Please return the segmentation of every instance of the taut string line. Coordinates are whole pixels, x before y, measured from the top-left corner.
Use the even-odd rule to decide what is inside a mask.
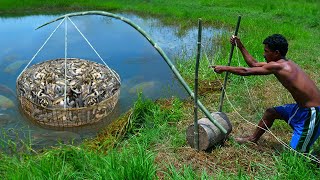
[[[35,58],[38,54],[43,48],[47,43],[52,36],[57,30],[66,19],[67,18],[64,18],[53,31],[46,40],[36,53],[34,55],[25,67],[18,76],[17,79],[18,80],[21,75],[27,68]]]

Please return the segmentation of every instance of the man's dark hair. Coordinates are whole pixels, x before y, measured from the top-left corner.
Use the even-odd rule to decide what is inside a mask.
[[[278,51],[280,52],[281,56],[285,57],[288,50],[288,43],[285,37],[280,34],[274,34],[272,35],[267,37],[263,42],[263,44],[267,44],[269,49],[273,51],[279,50]]]

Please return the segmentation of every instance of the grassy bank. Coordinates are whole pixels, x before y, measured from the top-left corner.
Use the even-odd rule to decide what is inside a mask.
[[[65,145],[47,150],[36,155],[28,155],[19,152],[12,156],[0,154],[0,176],[4,179],[133,179],[238,179],[264,179],[268,178],[273,179],[316,179],[319,173],[315,165],[308,160],[291,152],[283,151],[279,154],[270,148],[266,148],[254,146],[241,146],[229,139],[224,146],[218,147],[211,152],[198,152],[185,145],[185,125],[186,121],[184,115],[188,102],[183,102],[177,99],[161,100],[156,103],[144,98],[140,95],[132,110],[115,122],[112,129],[107,129],[95,139],[86,142],[79,146]],[[119,130],[117,125],[121,125]],[[121,130],[123,126],[125,131]]]
[[[224,146],[216,147],[212,152],[198,152],[188,146],[185,139],[185,129],[193,122],[193,103],[191,99],[182,101],[174,98],[153,102],[140,96],[133,109],[122,117],[93,140],[84,143],[80,146],[64,146],[46,150],[36,155],[19,153],[13,156],[2,154],[0,158],[0,175],[5,179],[20,179],[24,177],[39,179],[122,179],[136,179],[141,176],[147,179],[237,179],[316,179],[319,175],[319,171],[309,160],[288,151],[271,135],[267,134],[260,140],[259,145],[240,145],[235,142],[233,137],[250,133],[254,127],[244,120],[256,123],[266,107],[294,101],[291,97],[272,76],[243,78],[232,75],[228,83],[227,96],[224,109],[233,124],[233,131]],[[319,85],[320,81],[318,70],[320,66],[318,51],[320,44],[319,1],[315,0],[278,1],[274,0],[269,2],[249,0],[239,1],[232,0],[226,1],[219,0],[215,1],[208,0],[194,1],[189,0],[179,1],[148,1],[126,0],[95,1],[91,0],[83,1],[17,1],[1,0],[0,5],[0,15],[5,16],[27,15],[41,13],[56,13],[89,10],[102,10],[116,12],[135,12],[140,14],[160,17],[166,23],[176,25],[182,28],[186,28],[197,24],[197,19],[201,17],[206,26],[222,27],[227,29],[226,33],[216,40],[220,47],[214,55],[208,57],[216,64],[226,64],[230,47],[228,40],[233,31],[238,14],[243,16],[239,35],[249,51],[258,59],[262,59],[262,42],[265,37],[274,33],[280,33],[287,37],[290,43],[288,56],[304,68]],[[207,68],[209,64],[203,53],[200,70],[200,99],[211,112],[217,111],[221,76],[215,74]],[[192,85],[194,71],[194,60],[178,59],[177,67],[185,79]],[[289,143],[291,131],[288,125],[277,121],[271,131],[285,142]],[[244,64],[241,55],[235,50],[232,65]],[[314,147],[319,151],[319,143]]]

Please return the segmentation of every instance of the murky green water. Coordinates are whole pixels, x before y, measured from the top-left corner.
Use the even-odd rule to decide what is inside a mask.
[[[63,129],[50,129],[41,127],[27,119],[20,113],[15,94],[15,80],[60,22],[57,22],[35,31],[36,27],[57,17],[58,16],[40,16],[29,16],[18,18],[0,18],[0,25],[0,123],[2,140],[0,146],[6,147],[10,144],[21,144],[20,138],[31,143],[34,148],[55,145],[58,141],[67,142],[71,140],[76,143],[93,136],[114,119],[129,109],[137,98],[137,91],[142,91],[146,97],[154,99],[176,96],[182,98],[187,96],[184,89],[176,79],[166,63],[158,53],[141,34],[130,26],[119,20],[98,16],[90,16],[72,17],[72,20],[91,43],[110,68],[114,69],[120,76],[122,81],[120,98],[112,114],[105,120],[93,125],[75,128]],[[138,25],[151,36],[153,40],[157,43],[172,60],[176,57],[193,56],[196,51],[197,28],[193,28],[183,32],[177,27],[163,25],[158,19],[144,18],[131,14],[122,14]],[[103,63],[74,27],[68,22],[67,51],[67,57],[80,58]],[[63,23],[38,54],[30,65],[52,59],[65,57],[65,27]],[[213,45],[211,40],[222,31],[212,28],[203,28],[203,43],[209,50]]]

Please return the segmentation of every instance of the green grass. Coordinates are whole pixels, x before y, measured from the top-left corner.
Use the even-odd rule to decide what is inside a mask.
[[[307,159],[279,148],[279,143],[269,135],[264,135],[259,145],[240,145],[233,141],[234,136],[242,135],[250,132],[253,128],[246,124],[237,112],[250,121],[255,123],[261,116],[265,108],[293,101],[287,91],[271,76],[242,78],[237,76],[229,76],[227,91],[227,98],[224,104],[224,110],[233,124],[234,128],[230,138],[224,146],[217,147],[211,152],[198,152],[190,148],[186,143],[185,130],[193,121],[193,101],[189,99],[182,101],[176,98],[161,100],[154,102],[140,95],[132,110],[118,120],[119,124],[112,129],[100,134],[97,138],[84,143],[80,146],[62,146],[36,154],[29,150],[27,154],[19,152],[15,143],[7,140],[1,141],[0,145],[10,144],[10,151],[18,154],[9,156],[2,153],[0,157],[0,176],[4,179],[135,179],[143,177],[147,179],[301,179],[316,179],[319,175],[319,169]],[[298,63],[319,85],[320,81],[319,74],[320,61],[318,52],[320,35],[320,2],[316,0],[287,0],[279,1],[275,0],[267,1],[245,0],[241,1],[229,0],[201,0],[197,1],[189,0],[144,0],[111,0],[105,1],[99,0],[63,1],[59,0],[51,1],[47,0],[39,1],[22,1],[0,0],[0,16],[14,16],[36,14],[50,14],[89,10],[102,10],[114,12],[134,12],[141,15],[158,17],[166,24],[179,26],[182,30],[197,25],[198,18],[202,18],[204,26],[212,26],[226,29],[226,32],[213,41],[220,47],[215,49],[215,53],[207,52],[208,58],[216,64],[226,64],[230,50],[229,37],[233,33],[238,15],[242,16],[239,35],[249,52],[253,54],[257,59],[262,59],[263,47],[262,42],[265,37],[274,33],[282,33],[289,41],[289,50],[288,57]],[[189,59],[177,58],[176,63],[180,73],[192,87],[194,76],[195,58]],[[199,80],[202,84],[222,79],[223,75],[215,75],[210,68],[204,52],[200,63]],[[200,95],[200,99],[209,110],[214,112],[217,108],[219,93],[210,91]],[[287,143],[290,139],[290,130],[285,123],[277,122],[271,130]],[[232,66],[245,65],[241,55],[235,49]],[[319,152],[319,141],[315,146],[315,151]]]
[[[64,145],[52,149],[48,149],[41,153],[32,155],[20,153],[15,155],[9,156],[2,153],[0,157],[0,175],[5,179],[142,179],[156,179],[157,174],[162,174],[163,179],[250,179],[253,177],[256,179],[265,179],[265,174],[263,171],[250,174],[236,158],[234,164],[236,172],[230,172],[204,165],[205,169],[196,166],[197,162],[190,162],[177,155],[173,154],[181,148],[186,146],[184,139],[184,129],[180,129],[178,124],[183,117],[181,109],[183,104],[180,100],[176,99],[169,101],[165,100],[155,103],[150,100],[145,98],[140,94],[138,99],[134,106],[129,121],[130,127],[122,140],[118,142],[116,148],[98,148],[91,149],[88,142],[80,146]],[[274,167],[267,167],[261,162],[256,163],[253,161],[249,163],[249,167],[254,171],[261,169],[268,169],[274,172],[273,174],[266,174],[272,179],[293,179],[299,177],[305,179],[318,177],[319,173],[316,167],[306,159],[289,152],[283,152],[280,156],[275,154],[273,158],[275,165]],[[241,150],[252,151],[247,147],[240,147],[235,145],[235,151]],[[186,153],[192,153],[191,156],[198,156],[197,152],[188,148]],[[224,152],[223,147],[216,149],[219,152]],[[258,157],[260,156],[251,152],[250,156]],[[167,161],[166,158],[172,158],[172,161]],[[177,162],[183,163],[178,166]]]
[[[156,104],[149,99],[146,99],[140,94],[138,99],[133,108],[133,112],[129,120],[129,127],[127,133],[127,137],[131,137],[127,140],[130,142],[133,141],[144,142],[151,147],[155,144],[165,144],[169,147],[179,147],[185,144],[185,142],[181,141],[181,134],[184,131],[178,130],[176,126],[172,126],[172,124],[177,123],[181,119],[183,115],[182,108],[182,102],[176,98],[172,100],[169,105],[163,105],[163,106]],[[170,139],[173,137],[180,137],[176,139]]]
[[[95,152],[82,147],[69,146],[65,146],[45,152],[37,156],[17,156],[9,157],[5,155],[1,156],[0,170],[2,179],[133,179],[131,180],[140,179],[155,179],[156,167],[153,162],[154,160],[154,154],[150,152],[142,146],[136,144],[135,148],[125,148],[121,151],[111,150],[106,154]]]
[[[278,170],[277,174],[277,178],[280,179],[317,179],[318,176],[319,178],[320,173],[318,169],[315,164],[311,163],[312,162],[308,159],[291,152],[285,152],[280,155],[275,157],[277,163],[276,164],[277,170]]]

